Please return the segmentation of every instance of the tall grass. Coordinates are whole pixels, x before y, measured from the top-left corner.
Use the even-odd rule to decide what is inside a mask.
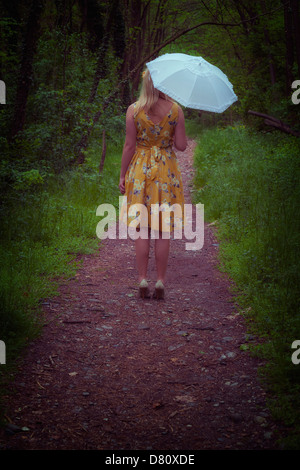
[[[78,254],[90,253],[99,246],[99,240],[96,235],[96,227],[99,220],[96,216],[96,209],[99,204],[108,202],[117,206],[119,197],[118,180],[121,156],[121,144],[108,145],[106,160],[102,176],[98,172],[101,149],[96,142],[88,149],[86,164],[66,171],[58,175],[47,173],[43,180],[42,187],[35,179],[25,182],[11,190],[1,214],[0,281],[1,286],[0,299],[1,304],[0,327],[0,339],[6,342],[6,358],[7,368],[12,364],[26,343],[38,333],[43,322],[41,306],[42,298],[57,295],[57,286],[60,279],[73,276],[78,266]]]
[[[300,366],[294,365],[291,360],[291,345],[293,341],[300,338],[300,320],[299,309],[300,287],[300,189],[299,140],[281,133],[266,134],[251,132],[241,125],[204,131],[199,139],[195,154],[195,202],[204,203],[206,219],[216,223],[218,237],[220,241],[220,261],[221,269],[229,273],[237,286],[236,295],[251,330],[263,339],[262,344],[256,347],[256,351],[267,359],[267,365],[263,372],[265,381],[275,393],[271,406],[275,417],[282,420],[294,430],[286,445],[293,447],[300,444],[300,435],[297,423],[300,417]]]

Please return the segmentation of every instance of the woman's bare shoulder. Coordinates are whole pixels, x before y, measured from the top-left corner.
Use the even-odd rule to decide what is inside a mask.
[[[181,117],[179,118],[184,119],[184,113],[181,107],[178,103],[176,103],[177,105],[178,117]]]
[[[135,112],[136,102],[135,102],[128,106],[126,113],[126,116],[129,117],[133,117]]]
[[[133,110],[134,110],[137,104],[137,102],[133,102],[135,103],[130,104],[127,109],[128,110],[132,111]]]

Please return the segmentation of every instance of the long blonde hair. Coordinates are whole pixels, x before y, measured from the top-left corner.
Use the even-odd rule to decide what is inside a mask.
[[[146,68],[142,75],[143,77],[142,85],[139,98],[137,102],[136,101],[135,112],[137,113],[144,109],[146,112],[150,111],[157,102],[160,96],[169,101],[173,101],[168,96],[160,91],[154,87],[152,79],[148,69]]]

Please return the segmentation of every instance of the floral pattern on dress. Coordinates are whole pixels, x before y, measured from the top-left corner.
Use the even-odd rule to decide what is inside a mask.
[[[144,110],[133,114],[137,133],[137,141],[136,150],[128,167],[125,178],[125,195],[127,199],[127,206],[122,208],[120,218],[129,225],[138,218],[138,214],[129,215],[129,207],[135,204],[143,204],[148,210],[148,226],[155,229],[172,231],[177,227],[183,225],[184,212],[184,198],[181,174],[173,147],[173,139],[178,119],[178,105],[174,102],[170,110],[158,124],[153,123]],[[151,219],[151,215],[157,215],[157,206],[162,215],[167,214],[164,222]],[[170,209],[174,203],[182,210],[176,213],[176,218]]]

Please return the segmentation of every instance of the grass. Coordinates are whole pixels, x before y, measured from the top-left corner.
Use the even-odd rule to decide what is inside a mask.
[[[57,286],[62,279],[73,276],[80,263],[78,255],[95,252],[100,242],[96,235],[96,227],[99,220],[96,216],[96,209],[99,204],[108,202],[118,207],[118,180],[122,149],[120,145],[108,143],[106,161],[102,175],[98,173],[100,153],[99,148],[95,141],[88,150],[85,164],[57,175],[48,174],[42,187],[37,187],[33,184],[22,186],[12,191],[7,197],[5,210],[2,209],[0,264],[1,301],[0,338],[6,345],[6,365],[0,368],[0,380],[2,391],[14,368],[17,360],[27,343],[38,335],[43,322],[41,303],[43,299],[57,295]]]
[[[289,429],[289,437],[282,443],[287,448],[299,448],[300,444],[300,366],[294,365],[291,360],[293,341],[299,339],[300,327],[299,303],[300,291],[299,273],[300,269],[299,251],[300,241],[300,190],[299,139],[277,132],[266,134],[251,131],[242,125],[237,124],[223,129],[217,128],[201,132],[195,154],[194,202],[201,202],[205,207],[206,221],[215,222],[220,243],[220,269],[227,272],[235,282],[236,290],[235,294],[244,315],[248,323],[249,330],[259,336],[263,341],[254,348],[255,352],[266,359],[267,364],[262,373],[262,379],[273,394],[269,404],[275,418],[284,423]]]

